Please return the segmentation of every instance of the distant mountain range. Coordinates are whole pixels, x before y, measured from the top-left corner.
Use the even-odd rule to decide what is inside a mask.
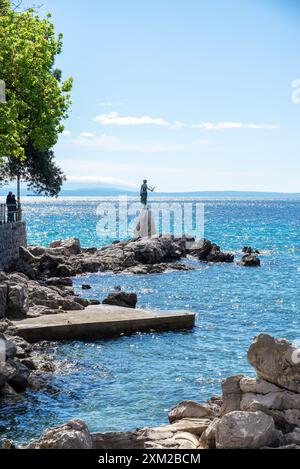
[[[300,193],[265,192],[247,191],[194,191],[190,192],[154,192],[153,196],[164,197],[168,196],[185,197],[195,197],[232,198],[236,197],[251,198],[300,198]],[[68,196],[76,197],[100,196],[104,197],[124,195],[135,197],[139,197],[139,188],[135,189],[124,187],[114,187],[104,184],[100,185],[92,184],[88,187],[80,187],[67,183],[59,195],[63,197]],[[0,196],[6,196],[10,190],[16,193],[16,186],[12,184],[9,186],[0,188]],[[22,187],[21,192],[21,196],[34,196],[26,187]]]
[[[237,191],[196,191],[192,192],[154,192],[153,196],[159,197],[168,196],[173,196],[181,197],[179,196],[192,197],[255,197],[287,198],[300,198],[300,193],[259,192]],[[118,188],[81,188],[83,189],[63,190],[59,196],[116,196],[120,195],[135,196],[139,197],[139,191],[135,191]]]
[[[199,191],[197,192],[156,192],[152,195],[155,197],[184,197],[233,198],[290,198],[300,198],[300,193],[263,192],[239,191]],[[65,189],[61,191],[60,196],[64,197],[68,196],[73,197],[88,197],[97,196],[106,197],[124,195],[131,197],[139,197],[139,192],[125,189],[118,188],[84,188],[80,189]],[[1,188],[0,191],[0,196],[6,196],[9,190],[15,190],[9,188],[5,189]],[[21,196],[37,196],[23,189],[21,192]]]

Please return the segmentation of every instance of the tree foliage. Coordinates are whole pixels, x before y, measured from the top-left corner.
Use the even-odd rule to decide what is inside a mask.
[[[51,150],[39,151],[34,149],[32,145],[25,149],[26,156],[26,160],[20,160],[16,158],[10,158],[2,168],[2,178],[8,181],[16,178],[17,177],[27,183],[28,188],[38,195],[42,193],[48,196],[57,196],[61,189],[62,184],[66,179],[61,169],[55,164],[54,157],[54,152]]]
[[[60,83],[60,75],[53,69],[55,58],[61,52],[62,44],[62,35],[56,36],[49,15],[44,19],[40,18],[32,8],[26,11],[14,11],[9,0],[0,0],[0,79],[4,80],[6,87],[6,103],[0,103],[0,158],[15,158],[22,160],[26,158],[26,149],[31,148],[30,158],[34,155],[38,157],[48,155],[49,169],[53,162],[49,156],[48,150],[56,144],[59,133],[63,131],[62,121],[66,118],[70,103],[70,93],[72,86],[72,78]]]

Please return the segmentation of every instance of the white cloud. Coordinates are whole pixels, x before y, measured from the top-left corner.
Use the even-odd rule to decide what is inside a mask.
[[[155,142],[151,141],[131,142],[127,142],[116,136],[111,136],[104,134],[100,136],[94,136],[94,138],[88,138],[82,135],[72,142],[77,146],[98,148],[105,151],[114,152],[149,153],[168,152],[185,151],[187,146],[183,144],[179,144],[171,142]],[[198,143],[207,144],[206,140],[196,142]]]
[[[100,106],[105,107],[114,107],[123,106],[126,104],[122,102],[118,102],[114,103],[109,101],[106,102],[102,102],[101,101]]]
[[[71,175],[67,175],[67,178],[68,182],[99,184],[115,185],[122,186],[136,188],[136,184],[135,184],[131,181],[123,179],[111,177],[109,176],[93,176],[89,175],[83,176]]]
[[[293,103],[297,105],[300,104],[300,79],[297,79],[292,82],[292,87],[294,90],[291,97]]]
[[[62,133],[63,136],[67,137],[71,136],[71,131],[67,130],[64,130]]]
[[[217,123],[209,122],[203,122],[191,125],[185,123],[177,120],[171,123],[160,117],[142,116],[121,116],[116,112],[112,112],[110,113],[104,113],[99,115],[94,118],[94,121],[104,125],[134,126],[139,125],[152,125],[169,127],[173,129],[187,128],[185,127],[196,128],[206,130],[216,130],[239,129],[263,129],[270,130],[279,128],[279,125],[269,124],[246,123],[235,121],[226,121]]]
[[[90,132],[81,132],[80,136],[86,138],[91,138],[95,137],[95,134],[94,134]]]
[[[177,129],[187,127],[188,125],[180,121],[175,121],[173,125],[171,126],[173,129]]]
[[[205,122],[198,124],[193,125],[192,127],[200,129],[209,130],[217,130],[238,129],[265,129],[269,130],[274,129],[278,129],[279,127],[278,125],[260,124],[251,123],[233,122],[228,121],[226,122],[215,123],[209,122]]]
[[[150,125],[167,126],[171,126],[168,122],[161,118],[156,118],[148,116],[143,116],[139,117],[135,116],[121,116],[116,112],[112,112],[108,114],[102,114],[95,117],[94,121],[99,123],[103,125],[121,125],[125,126],[140,125]]]

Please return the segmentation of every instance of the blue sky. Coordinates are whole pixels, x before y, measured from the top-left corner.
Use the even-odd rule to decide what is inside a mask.
[[[45,0],[41,13],[51,11],[57,32],[64,33],[64,50],[57,62],[65,77],[72,75],[75,81],[72,96],[73,104],[69,119],[65,124],[66,129],[56,148],[57,159],[72,183],[85,187],[92,183],[105,183],[136,187],[145,176],[161,191],[218,190],[243,190],[300,192],[300,107],[296,88],[296,99],[292,100],[292,83],[300,77],[300,6],[298,1],[263,0],[132,0]]]

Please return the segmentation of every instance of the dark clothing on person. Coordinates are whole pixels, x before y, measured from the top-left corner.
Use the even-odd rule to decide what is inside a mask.
[[[8,223],[12,223],[16,221],[16,217],[18,205],[17,201],[14,195],[13,194],[9,194],[7,197],[6,203],[7,205],[7,219]]]
[[[10,205],[12,202],[13,194],[11,193],[10,192],[7,196],[6,201],[6,205]]]

